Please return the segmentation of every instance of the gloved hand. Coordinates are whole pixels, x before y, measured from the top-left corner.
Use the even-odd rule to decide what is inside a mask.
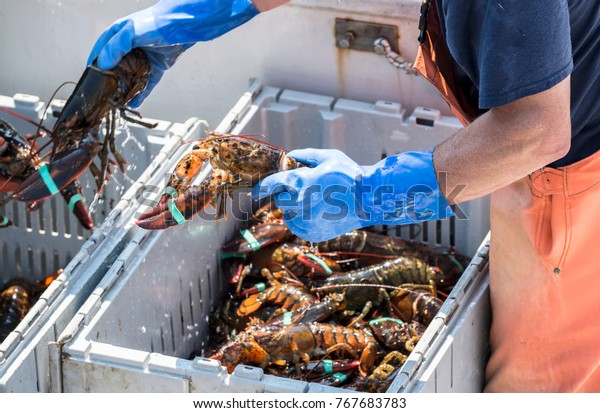
[[[173,65],[182,52],[186,50],[197,42],[211,40],[245,23],[257,15],[259,11],[250,0],[161,0],[157,4],[115,21],[98,39],[91,52],[87,64],[91,65],[97,57],[97,66],[104,70],[108,70],[116,66],[123,56],[136,47],[141,47],[149,57],[151,68],[150,78],[146,89],[130,102],[131,107],[139,107],[159,81],[166,70]]]
[[[432,152],[407,152],[388,157],[372,166],[360,166],[339,150],[302,149],[292,151],[287,155],[311,167],[280,172],[265,178],[253,188],[253,199],[259,199],[273,194],[276,206],[283,210],[286,224],[295,235],[312,242],[318,242],[328,240],[355,229],[378,224],[395,225],[416,223],[428,220],[448,218],[454,214],[439,188],[432,160]]]

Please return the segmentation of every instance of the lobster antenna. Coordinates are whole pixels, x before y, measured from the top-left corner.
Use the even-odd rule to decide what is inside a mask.
[[[37,127],[43,129],[46,133],[51,133],[51,131],[46,128],[40,123],[38,123],[31,119],[19,113],[7,108],[0,107],[0,111],[2,111],[7,113],[22,120],[32,124]]]
[[[65,85],[70,84],[76,85],[76,83],[72,81],[66,81],[59,85],[58,87],[53,93],[47,103],[42,114],[42,119],[44,119],[52,101],[56,96],[56,95]],[[36,131],[36,132],[34,136],[34,143],[38,136],[40,129],[41,127],[42,129],[42,124],[41,120]],[[44,130],[50,133],[52,139],[52,132],[51,132],[44,128]]]
[[[314,292],[322,291],[340,288],[345,287],[369,287],[374,288],[387,289],[401,291],[408,291],[407,289],[402,287],[379,284],[358,283],[356,284],[340,284],[323,286],[319,287],[315,287],[311,288],[311,291]]]
[[[42,118],[44,118],[52,100],[54,100],[55,97],[59,90],[63,87],[68,84],[71,84],[76,85],[76,83],[72,81],[66,81],[61,84],[58,87],[53,93],[50,98],[46,105],[46,107],[44,110]],[[54,145],[51,152],[52,156],[54,156],[55,152],[55,147]],[[50,133],[50,139],[54,139],[52,131],[48,133]],[[37,138],[37,131],[36,133],[36,140]],[[39,133],[39,128],[38,131]]]
[[[370,253],[356,252],[332,251],[330,252],[318,252],[317,255],[322,256],[341,256],[368,257],[386,259],[392,260],[398,258],[402,257],[402,255],[386,255]]]

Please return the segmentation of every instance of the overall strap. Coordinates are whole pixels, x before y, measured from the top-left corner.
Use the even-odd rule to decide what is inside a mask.
[[[455,115],[465,126],[473,121],[480,114],[476,103],[470,102],[465,91],[457,81],[454,74],[453,63],[441,26],[435,0],[422,0],[419,24],[419,50],[413,67],[430,82],[440,93],[449,105]]]

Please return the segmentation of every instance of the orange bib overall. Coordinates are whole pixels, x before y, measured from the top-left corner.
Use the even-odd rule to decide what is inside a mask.
[[[562,168],[544,168],[493,193],[491,203],[490,286],[492,310],[492,323],[490,336],[491,356],[487,366],[485,391],[502,392],[600,392],[600,284],[600,257],[596,254],[600,230],[600,151],[584,160]],[[450,57],[440,25],[434,1],[427,1],[422,8],[420,47],[414,67],[437,88],[464,125],[470,123],[477,114],[476,106],[469,102],[454,78]]]

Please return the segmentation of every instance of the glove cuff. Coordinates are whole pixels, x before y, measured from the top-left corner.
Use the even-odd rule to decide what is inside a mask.
[[[405,224],[447,218],[454,215],[453,211],[440,188],[433,165],[433,151],[425,152],[406,152],[386,158],[373,166],[363,167],[364,174],[357,181],[357,203],[360,207],[357,213],[363,224],[368,225],[382,224],[389,225]]]
[[[163,0],[152,7],[157,29],[167,44],[195,43],[214,39],[247,22],[260,13],[254,4],[249,0],[228,0],[223,1],[205,0],[190,1],[186,0]]]

